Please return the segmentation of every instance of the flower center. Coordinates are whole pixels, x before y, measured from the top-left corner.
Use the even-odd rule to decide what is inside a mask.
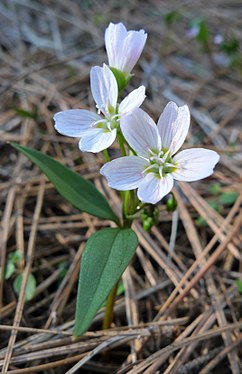
[[[162,178],[167,174],[174,172],[176,169],[176,165],[173,161],[169,151],[163,149],[163,150],[159,151],[159,152],[152,150],[150,150],[150,151],[149,159],[150,165],[143,171],[147,173],[151,172],[157,175],[157,177]]]
[[[113,114],[115,115],[110,116],[95,122],[93,125],[93,127],[98,128],[100,128],[107,132],[109,132],[115,129],[119,128],[120,124],[120,115],[118,114]]]

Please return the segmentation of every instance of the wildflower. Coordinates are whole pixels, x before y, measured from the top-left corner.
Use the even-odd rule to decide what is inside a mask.
[[[108,27],[105,32],[105,44],[108,56],[109,66],[118,70],[124,73],[128,76],[141,55],[143,49],[147,38],[147,35],[144,30],[136,31],[127,31],[126,27],[121,23],[116,24],[110,23]]]
[[[114,141],[120,125],[120,118],[129,111],[141,105],[145,98],[145,87],[141,86],[133,91],[119,104],[117,103],[118,97],[118,86],[115,78],[108,66],[104,64],[103,68],[96,66],[91,69],[90,80],[92,94],[98,110],[98,114],[88,110],[78,109],[72,109],[56,113],[54,117],[56,130],[60,133],[67,136],[80,138],[79,145],[80,150],[95,153],[103,150],[109,147]]]
[[[186,35],[189,39],[193,39],[197,37],[200,31],[199,25],[195,25],[189,29],[186,33]]]
[[[218,34],[214,36],[213,41],[215,45],[221,45],[224,41],[224,37],[220,34]]]
[[[109,186],[119,190],[128,190],[137,189],[138,198],[143,202],[155,204],[171,191],[173,187],[174,180],[191,182],[205,178],[213,173],[213,169],[219,159],[218,154],[213,151],[201,148],[195,148],[184,150],[176,154],[176,153],[183,144],[188,132],[190,123],[190,115],[188,107],[186,105],[179,107],[173,102],[169,102],[160,117],[157,126],[151,118],[145,112],[140,109],[136,109],[131,112],[121,119],[121,130],[126,140],[137,155],[123,157],[114,160],[104,165],[101,169],[100,173],[107,178]]]

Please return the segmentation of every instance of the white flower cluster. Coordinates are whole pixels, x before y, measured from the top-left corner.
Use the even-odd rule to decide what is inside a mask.
[[[101,67],[96,66],[91,69],[90,78],[91,90],[99,114],[86,110],[78,109],[68,110],[57,113],[54,117],[56,130],[63,135],[80,138],[79,145],[80,150],[96,153],[108,148],[114,141],[118,132],[121,132],[130,148],[132,155],[118,158],[105,164],[99,172],[107,178],[109,186],[118,190],[127,190],[138,189],[138,197],[142,202],[155,204],[171,191],[175,180],[188,182],[202,179],[212,174],[219,157],[216,152],[201,148],[195,148],[177,152],[184,142],[188,132],[190,123],[190,112],[186,105],[179,107],[171,101],[167,104],[156,125],[150,116],[139,108],[145,98],[145,87],[141,86],[133,91],[118,104],[118,99],[121,89],[119,85],[120,77],[124,82],[125,88],[131,76],[131,72],[142,52],[148,35],[143,30],[137,31],[127,31],[123,23],[115,24],[111,23],[105,31],[105,44],[108,57],[109,67],[105,64]]]
[[[108,56],[109,66],[103,63],[103,67],[96,66],[91,68],[90,77],[90,82],[92,94],[95,101],[98,112],[97,114],[87,110],[78,109],[68,110],[57,113],[54,117],[56,130],[61,134],[73,137],[80,137],[79,147],[81,151],[91,152],[96,153],[108,148],[115,140],[120,124],[120,119],[126,114],[141,105],[145,98],[145,87],[142,86],[131,92],[119,105],[118,100],[119,92],[117,80],[112,70],[112,68],[122,74],[124,80],[129,78],[130,72],[140,56],[146,41],[147,35],[143,30],[137,31],[127,31],[125,27],[122,23],[116,24],[111,23],[105,33],[105,44]]]

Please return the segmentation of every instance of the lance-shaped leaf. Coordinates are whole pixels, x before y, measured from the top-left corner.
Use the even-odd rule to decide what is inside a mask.
[[[87,330],[97,312],[100,308],[130,262],[135,252],[138,242],[137,236],[132,229],[106,228],[95,233],[88,239],[82,258],[81,267],[79,280],[76,313],[76,317],[74,335],[79,336]]]
[[[80,210],[101,218],[111,220],[118,223],[118,219],[105,198],[96,188],[92,183],[82,177],[77,173],[50,157],[40,152],[27,147],[21,146],[15,143],[11,143],[13,147],[28,157],[31,161],[37,165],[53,184],[57,190],[67,201]]]

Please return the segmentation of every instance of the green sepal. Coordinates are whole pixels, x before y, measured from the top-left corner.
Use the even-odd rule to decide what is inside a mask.
[[[131,74],[128,75],[121,71],[113,67],[110,67],[110,69],[114,75],[116,79],[118,87],[118,90],[119,94],[125,89],[129,82],[132,76]]]

